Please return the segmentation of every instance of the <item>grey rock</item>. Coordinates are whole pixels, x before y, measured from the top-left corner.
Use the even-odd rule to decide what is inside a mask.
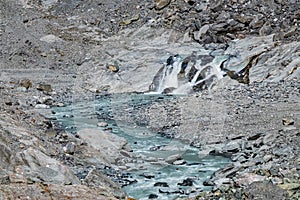
[[[240,142],[238,141],[231,141],[225,145],[222,149],[223,152],[236,153],[239,151],[240,151]]]
[[[49,93],[50,92],[52,92],[52,88],[50,84],[39,83],[36,87],[36,89],[41,91]]]
[[[179,154],[174,154],[176,155],[172,155],[167,158],[166,158],[165,162],[169,163],[170,164],[174,163],[175,161],[183,159],[181,158],[183,157]]]
[[[80,182],[76,176],[72,172],[69,168],[61,164],[60,162],[35,149],[30,147],[17,155],[26,165],[20,167],[24,172],[23,176],[35,181],[35,182],[39,182],[57,184],[80,184]]]
[[[76,146],[74,142],[68,142],[65,147],[63,147],[64,152],[68,154],[74,154],[75,152],[75,150]]]
[[[260,200],[267,199],[281,200],[285,200],[289,199],[288,196],[287,192],[283,190],[277,186],[270,183],[267,183],[259,181],[260,182],[255,182],[250,185],[247,189],[249,196],[250,199],[262,199]]]
[[[85,178],[84,180],[84,184],[85,184],[91,188],[95,188],[95,189],[100,187],[104,191],[102,191],[105,196],[114,196],[119,199],[125,199],[126,195],[124,191],[122,191],[119,185],[110,179],[99,171],[94,169],[92,169]]]
[[[163,9],[164,8],[170,4],[171,0],[155,0],[156,4],[156,9],[159,10]]]
[[[50,34],[51,35],[47,35],[40,38],[40,42],[41,41],[49,43],[62,42],[64,41],[60,38],[54,35]]]
[[[99,151],[108,162],[113,163],[114,163],[122,157],[120,153],[120,151],[124,148],[126,148],[127,142],[125,139],[118,136],[112,133],[111,133],[97,129],[83,129],[77,132],[80,137],[83,140],[90,146],[95,149]]]
[[[97,123],[97,126],[102,127],[107,127],[108,125],[108,123],[104,122],[101,122]]]

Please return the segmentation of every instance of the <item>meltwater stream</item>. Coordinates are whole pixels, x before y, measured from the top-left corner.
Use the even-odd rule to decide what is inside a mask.
[[[138,199],[147,199],[151,198],[164,199],[173,199],[177,197],[184,197],[193,196],[201,191],[211,189],[211,188],[203,186],[203,182],[211,176],[213,172],[228,164],[229,160],[225,158],[216,156],[203,156],[199,155],[199,150],[179,140],[164,137],[148,129],[149,119],[145,116],[143,117],[142,111],[153,104],[165,103],[176,96],[134,94],[114,94],[97,96],[91,100],[77,101],[65,107],[54,108],[56,121],[67,131],[74,132],[84,128],[90,128],[101,129],[101,127],[97,127],[97,123],[102,122],[108,123],[107,128],[111,129],[113,133],[126,139],[130,145],[136,160],[128,170],[123,172],[129,173],[132,183],[123,187],[128,196]]]

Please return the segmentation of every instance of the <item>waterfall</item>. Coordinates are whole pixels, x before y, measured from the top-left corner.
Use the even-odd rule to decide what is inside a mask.
[[[169,57],[163,67],[159,70],[154,78],[152,83],[148,89],[153,93],[188,94],[206,89],[210,89],[218,80],[222,79],[225,73],[222,69],[222,64],[228,60],[229,56],[227,55],[214,56],[210,55],[198,55],[194,52],[193,54],[184,58],[179,55],[174,55]]]

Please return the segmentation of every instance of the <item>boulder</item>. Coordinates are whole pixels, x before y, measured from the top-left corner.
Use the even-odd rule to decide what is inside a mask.
[[[89,129],[83,129],[79,131],[77,133],[88,145],[97,150],[105,157],[104,159],[108,161],[110,163],[117,163],[115,162],[123,156],[119,153],[122,149],[126,149],[127,142],[125,139],[118,136],[112,133],[97,129],[93,129],[87,128]],[[128,154],[130,154],[129,151]]]

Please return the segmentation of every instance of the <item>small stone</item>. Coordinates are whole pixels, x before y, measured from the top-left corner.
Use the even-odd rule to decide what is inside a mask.
[[[177,160],[172,163],[175,165],[182,165],[186,164],[186,161],[184,160]]]
[[[99,127],[107,127],[108,125],[108,123],[104,122],[100,122],[96,125]]]
[[[64,152],[68,154],[72,154],[70,155],[74,154],[75,150],[75,144],[72,142],[68,142],[70,143],[66,143],[68,144],[64,147],[63,148]]]
[[[270,162],[268,161],[272,160],[272,155],[265,155],[263,158],[264,162]]]
[[[290,125],[294,125],[294,120],[290,118],[283,118],[282,121],[283,125],[287,126]]]
[[[131,23],[139,20],[139,15],[137,15],[129,19],[124,20],[120,22],[120,25],[127,25],[131,24]]]
[[[155,0],[156,4],[156,9],[159,10],[163,9],[164,8],[170,4],[171,0]]]
[[[26,88],[26,90],[27,90],[32,87],[32,82],[28,79],[24,79],[19,82],[19,86],[22,87]]]
[[[51,92],[52,90],[52,88],[50,84],[43,84],[41,83],[37,85],[36,89],[40,91],[47,92]]]
[[[115,72],[115,73],[119,71],[119,69],[118,65],[114,64],[109,64],[108,66],[107,64],[107,69],[108,69],[113,72]]]
[[[50,34],[51,35],[47,35],[40,38],[40,42],[41,41],[49,43],[60,42],[64,41],[60,38],[54,35]]]
[[[165,161],[170,164],[171,164],[178,160],[182,160],[180,159],[182,158],[180,154],[177,154],[170,156],[168,158],[167,157]]]
[[[37,104],[35,107],[35,109],[48,109],[51,107],[49,105],[43,104]]]

